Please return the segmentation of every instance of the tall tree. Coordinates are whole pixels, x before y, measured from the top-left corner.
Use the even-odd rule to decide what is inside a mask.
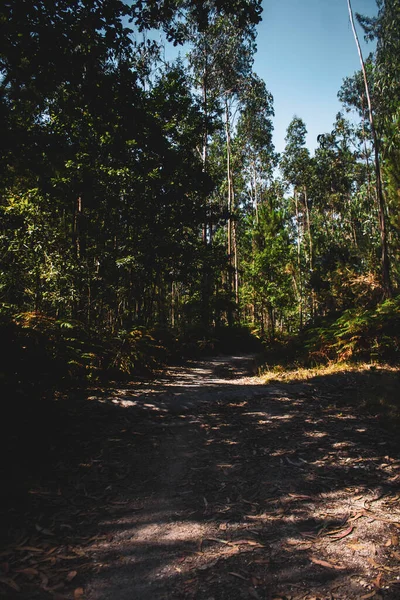
[[[241,96],[242,105],[237,125],[237,142],[243,155],[243,166],[247,171],[247,175],[250,182],[256,218],[258,220],[258,208],[260,192],[262,183],[271,178],[273,169],[276,164],[277,159],[272,141],[272,133],[273,129],[272,118],[274,116],[273,99],[264,82],[256,74],[252,74],[243,89]]]
[[[349,15],[352,28],[360,60],[363,76],[368,109],[369,120],[374,149],[375,167],[376,193],[377,202],[379,210],[379,226],[381,237],[381,262],[383,291],[386,298],[390,297],[392,293],[390,270],[390,264],[388,248],[387,233],[386,203],[384,196],[381,175],[379,138],[377,134],[367,75],[364,61],[357,33],[355,26],[351,4],[351,0],[347,0]]]
[[[191,48],[189,55],[189,62],[193,70],[196,84],[201,94],[204,116],[204,127],[202,151],[203,168],[206,173],[208,169],[208,147],[211,121],[219,112],[223,112],[226,144],[227,218],[227,239],[228,275],[231,289],[238,305],[239,288],[238,277],[238,261],[235,218],[235,189],[232,165],[232,129],[234,125],[236,106],[240,97],[240,92],[250,74],[255,50],[255,28],[253,22],[243,23],[239,15],[229,14],[222,15],[215,11],[210,11],[207,26],[199,31],[196,27],[192,27],[190,36]],[[203,230],[203,240],[211,244],[213,237],[213,220],[208,213]],[[205,283],[209,278],[205,272],[204,277]],[[231,313],[228,319],[232,322],[233,317]],[[211,206],[207,212],[211,214]]]
[[[300,327],[302,327],[304,320],[304,294],[306,282],[304,278],[303,257],[304,240],[308,239],[308,259],[309,273],[313,268],[313,245],[308,189],[311,173],[311,161],[309,152],[305,145],[307,130],[302,118],[294,117],[287,129],[285,150],[281,158],[280,166],[285,180],[292,187],[295,213],[296,229],[298,273],[298,299]]]

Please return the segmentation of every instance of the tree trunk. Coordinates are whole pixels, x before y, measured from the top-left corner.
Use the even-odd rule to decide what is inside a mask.
[[[385,200],[382,186],[379,151],[379,142],[375,127],[373,112],[364,60],[354,22],[351,0],[347,0],[348,8],[352,29],[360,60],[364,81],[366,95],[368,107],[369,117],[373,142],[375,159],[376,193],[378,208],[379,229],[381,238],[381,259],[382,281],[384,297],[388,298],[392,296],[392,292],[390,272],[390,261],[388,251],[387,233],[386,212]]]
[[[208,149],[208,60],[207,49],[205,46],[204,53],[204,66],[202,82],[203,100],[204,123],[203,138],[202,160],[203,166],[203,173],[207,173]],[[207,201],[205,204],[205,211],[203,227],[203,243],[207,246],[207,230],[208,218]],[[211,226],[211,221],[209,226],[210,232],[210,242],[212,237]]]
[[[81,236],[82,204],[82,198],[79,196],[76,200],[75,208],[74,212],[73,231],[73,243],[75,255],[77,259],[81,258],[81,250],[82,252],[81,243],[82,243]]]
[[[308,238],[309,236],[309,263],[310,275],[313,271],[313,242],[311,230],[311,222],[310,213],[308,205],[307,187],[305,185],[304,190],[304,202],[306,215]],[[311,288],[311,316],[313,320],[316,312],[316,303],[315,292],[313,288]]]
[[[259,221],[258,208],[257,186],[256,168],[254,160],[253,162],[253,179],[254,199],[255,215],[256,219],[256,223],[257,225]]]
[[[313,269],[313,243],[311,231],[310,216],[310,214],[308,206],[308,200],[307,189],[305,186],[304,191],[304,202],[306,215],[307,225],[307,230],[309,238],[309,266],[311,272]]]
[[[227,183],[228,193],[227,208],[228,212],[227,235],[228,274],[228,283],[230,293],[234,292],[236,277],[234,277],[235,269],[235,265],[233,251],[236,246],[234,242],[233,209],[234,202],[231,163],[231,143],[230,128],[229,109],[228,98],[226,94],[225,99],[225,120],[226,138],[227,160]],[[231,324],[233,323],[232,307],[229,304],[228,317],[228,323]]]
[[[366,139],[365,125],[364,104],[364,94],[362,94],[361,103],[362,101],[362,123],[363,143],[365,156],[367,172],[367,183],[368,197],[372,196],[371,191],[371,171],[369,161],[368,151]]]
[[[294,190],[295,210],[296,214],[297,230],[297,255],[298,263],[299,283],[298,287],[299,295],[299,320],[300,330],[303,326],[303,304],[302,281],[301,258],[301,249],[300,226],[300,218],[298,204],[298,198],[297,191],[295,188]]]
[[[202,233],[202,239],[204,247],[204,257],[202,270],[201,293],[201,317],[204,330],[209,328],[211,318],[210,311],[210,299],[212,284],[211,285],[212,277],[207,257],[208,257],[207,247],[212,245],[212,230],[211,211],[209,206],[208,197],[204,201],[204,215]],[[207,44],[204,45],[204,65],[202,81],[203,103],[204,120],[202,158],[202,169],[204,174],[207,174],[208,164],[208,53]]]
[[[239,304],[239,276],[238,259],[237,236],[237,225],[235,221],[233,224],[233,238],[234,260],[234,282],[235,300],[237,307]]]
[[[230,166],[231,158],[230,135],[229,113],[228,100],[225,96],[225,113],[226,121],[225,119],[226,138],[227,160],[227,188],[228,193],[227,208],[228,212],[227,235],[227,252],[228,256],[229,266],[231,266],[232,260],[232,195],[231,172],[231,164]]]

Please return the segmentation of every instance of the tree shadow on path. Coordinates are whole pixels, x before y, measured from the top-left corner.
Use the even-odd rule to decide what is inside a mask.
[[[157,380],[106,391],[95,390],[62,406],[65,426],[43,475],[29,489],[29,505],[6,512],[10,527],[0,587],[10,598],[87,598],[91,600],[159,599],[320,598],[400,598],[400,550],[399,543],[400,521],[398,440],[370,416],[348,402],[369,378],[362,372],[285,384],[262,385],[261,379],[248,377],[252,357],[219,358],[172,369]]]

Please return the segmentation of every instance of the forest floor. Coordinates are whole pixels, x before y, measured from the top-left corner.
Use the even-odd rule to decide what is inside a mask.
[[[2,523],[5,535],[0,554],[0,598],[28,600],[201,600],[400,599],[400,440],[374,416],[360,410],[355,400],[366,386],[364,372],[340,373],[314,379],[265,384],[263,379],[252,374],[252,357],[217,357],[170,368],[154,380],[106,389],[99,388],[58,401],[62,419],[41,472],[29,479],[24,502],[14,503],[5,510]]]

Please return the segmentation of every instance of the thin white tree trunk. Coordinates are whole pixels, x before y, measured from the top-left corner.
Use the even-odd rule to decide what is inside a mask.
[[[358,37],[354,22],[351,0],[347,0],[349,14],[352,29],[360,60],[364,81],[370,123],[374,149],[375,161],[376,193],[378,208],[379,227],[381,239],[381,254],[382,284],[385,298],[391,297],[392,294],[390,272],[390,263],[388,251],[386,215],[385,199],[383,193],[380,165],[379,150],[379,143],[376,131],[370,94],[365,65]]]

